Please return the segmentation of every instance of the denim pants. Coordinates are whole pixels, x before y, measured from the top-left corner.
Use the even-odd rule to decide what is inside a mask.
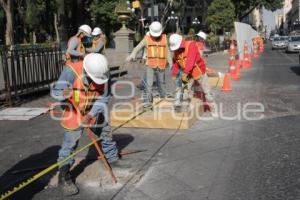
[[[198,80],[191,81],[188,83],[187,88],[187,89],[190,93],[192,89],[192,87],[196,93],[197,92],[200,91],[204,93],[206,96],[207,100],[212,101],[213,101],[213,99],[210,86],[208,82],[208,77],[206,73],[202,75],[199,80]],[[182,103],[183,97],[183,89],[182,91],[183,84],[182,79],[183,71],[181,68],[176,78],[176,82],[177,90],[175,100],[175,105],[179,105]],[[193,87],[194,82],[195,81],[197,81],[199,84],[199,86],[195,88],[194,89]]]
[[[104,154],[109,163],[116,162],[119,158],[118,150],[115,142],[109,136],[110,130],[110,126],[106,125],[104,127],[100,127],[92,128],[91,129],[95,135],[101,138],[101,146]],[[64,159],[70,155],[76,150],[78,142],[82,135],[84,130],[84,128],[80,128],[77,130],[72,131],[66,130],[65,131],[63,141],[61,148],[59,151],[58,156],[58,161],[60,161]],[[69,164],[71,166],[73,165],[75,161],[73,157],[59,166],[60,167],[64,166]],[[91,146],[92,149],[95,146]]]
[[[157,68],[146,67],[146,73],[144,83],[145,88],[144,89],[143,95],[144,103],[147,104],[152,104],[152,90],[154,78],[155,77],[156,79],[158,90],[161,98],[164,98],[166,94],[165,87],[165,86],[163,83],[165,70],[164,70]]]

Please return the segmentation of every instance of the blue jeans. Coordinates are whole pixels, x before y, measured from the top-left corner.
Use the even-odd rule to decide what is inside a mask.
[[[104,154],[109,163],[116,162],[119,158],[118,150],[115,142],[108,136],[110,132],[110,126],[107,125],[102,128],[103,127],[91,128],[91,129],[94,133],[96,135],[101,138],[101,146]],[[58,161],[60,161],[64,159],[70,155],[74,152],[77,146],[78,142],[82,135],[84,130],[85,129],[81,128],[80,129],[72,131],[66,130],[65,131],[62,145],[60,151],[59,149],[58,157],[59,155]],[[75,161],[73,157],[60,165],[59,167],[61,167],[65,165],[69,165],[72,166]]]
[[[161,98],[164,98],[166,94],[165,87],[163,83],[165,70],[162,70],[158,68],[155,69],[150,67],[146,67],[146,73],[144,83],[145,88],[144,89],[143,95],[144,103],[147,104],[151,104],[152,102],[152,90],[154,78],[155,77],[156,79],[158,90]]]

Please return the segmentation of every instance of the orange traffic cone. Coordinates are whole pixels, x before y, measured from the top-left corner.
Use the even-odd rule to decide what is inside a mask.
[[[230,51],[229,55],[230,53],[229,64],[229,70],[228,70],[231,75],[234,75],[235,73],[236,68],[235,63],[236,65],[235,60],[235,51],[236,53],[235,48],[235,46],[233,41],[232,40],[230,47]]]
[[[236,60],[236,68],[235,72],[233,76],[231,76],[231,79],[235,81],[240,80],[241,76],[240,75],[240,68],[241,64],[240,60]]]
[[[251,67],[251,57],[249,53],[248,46],[247,42],[245,42],[244,47],[244,58],[242,64],[242,68],[247,69]]]
[[[262,38],[260,42],[259,49],[260,53],[263,53],[264,51],[264,46]]]
[[[223,84],[222,91],[227,92],[228,91],[232,91],[230,81],[230,74],[229,73],[225,73],[224,80]]]
[[[235,51],[236,53],[235,48],[235,46],[233,40],[230,45],[229,56],[230,54],[229,65],[230,66],[234,64]]]
[[[254,41],[253,46],[254,49],[253,58],[258,58],[258,47],[256,41]]]

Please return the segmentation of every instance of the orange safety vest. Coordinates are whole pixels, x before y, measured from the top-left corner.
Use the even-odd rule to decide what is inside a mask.
[[[186,62],[189,49],[190,44],[195,41],[186,41],[186,45],[184,51],[181,52],[177,54],[175,52],[175,59],[176,63],[178,63],[182,69],[185,69],[186,65]],[[191,73],[191,75],[194,80],[198,80],[201,76],[203,74],[200,67],[198,63],[195,63],[195,64]]]
[[[167,38],[165,34],[163,34],[160,39],[160,41],[157,41],[150,36],[145,36],[146,43],[147,47],[147,65],[152,68],[156,68],[165,69],[167,65]]]
[[[82,120],[85,115],[89,112],[92,107],[94,102],[95,102],[96,98],[103,94],[105,85],[98,85],[92,82],[89,86],[85,85],[82,80],[84,76],[83,69],[83,61],[78,61],[80,62],[73,63],[66,66],[71,68],[75,74],[76,78],[73,84],[72,94],[69,100],[70,104],[65,109],[62,116],[61,123],[62,127],[69,130],[74,130],[78,129],[81,125]]]
[[[80,53],[85,53],[85,48],[81,40],[81,39],[76,36],[74,36],[70,38],[68,42],[68,46],[69,48],[69,44],[71,40],[71,39],[75,37],[78,41],[78,47],[77,45],[76,50],[82,52]],[[66,53],[66,64],[70,64],[72,63],[71,59],[71,55],[68,53]]]

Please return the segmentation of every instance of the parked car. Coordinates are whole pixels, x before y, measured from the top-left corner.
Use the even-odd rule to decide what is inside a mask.
[[[273,41],[272,42],[272,50],[277,49],[283,49],[287,48],[288,42],[288,37],[286,36],[281,36],[279,37],[275,37]]]
[[[300,50],[300,36],[298,35],[296,36],[290,36],[289,39],[288,44],[286,50],[287,54],[289,52],[299,52]]]

